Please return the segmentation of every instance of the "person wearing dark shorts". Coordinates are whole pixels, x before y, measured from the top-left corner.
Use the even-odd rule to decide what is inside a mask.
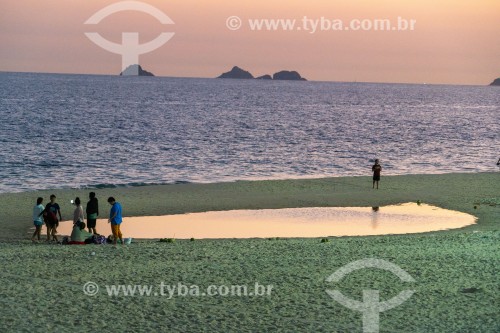
[[[43,212],[44,223],[45,222],[47,230],[47,242],[51,241],[50,237],[52,236],[52,240],[58,243],[58,239],[56,235],[57,233],[56,229],[58,224],[58,220],[56,215],[50,208],[48,204]]]
[[[60,208],[60,207],[55,201],[56,197],[53,193],[50,197],[50,202],[46,205],[46,209],[50,210],[55,216],[56,220],[54,227],[54,233],[57,234],[57,228],[59,225],[59,221],[63,220],[62,219]],[[49,234],[47,234],[47,240],[49,240]],[[57,219],[57,216],[59,216],[59,219]]]
[[[87,225],[88,231],[94,233],[92,234],[97,234],[96,229],[96,222],[98,215],[99,212],[98,207],[98,198],[97,200],[96,195],[94,192],[90,192],[89,195],[89,200],[86,207],[87,221]]]
[[[381,174],[382,168],[380,164],[379,163],[379,159],[377,159],[376,158],[375,163],[372,167],[373,175],[373,187],[371,188],[375,188],[375,183],[377,190],[379,187],[380,176]]]

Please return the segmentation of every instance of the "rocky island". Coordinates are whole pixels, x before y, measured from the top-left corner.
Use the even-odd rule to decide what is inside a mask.
[[[500,86],[500,78],[498,78],[494,80],[490,85],[491,86]]]
[[[131,65],[127,67],[124,71],[120,73],[120,76],[154,76],[154,74],[143,69],[140,65],[136,64],[135,65]]]
[[[289,80],[304,81],[308,81],[303,77],[296,71],[288,71],[284,70],[276,73],[272,76],[268,74],[257,77],[255,79],[264,80]],[[243,79],[254,79],[253,75],[249,72],[238,67],[239,66],[234,66],[231,70],[220,75],[218,78]]]
[[[264,80],[271,80],[273,79],[271,75],[267,74],[260,76],[255,79]]]
[[[294,71],[288,71],[285,70],[278,72],[273,75],[273,80],[291,80],[306,81],[306,79],[301,77],[301,76],[298,72]]]
[[[217,78],[241,79],[254,79],[253,75],[249,72],[242,69],[237,66],[234,66],[230,71],[222,74]]]

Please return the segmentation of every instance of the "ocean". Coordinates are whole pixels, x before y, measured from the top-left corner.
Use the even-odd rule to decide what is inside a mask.
[[[18,73],[2,72],[0,79],[0,193],[66,188],[95,188],[192,182],[196,183],[264,179],[302,178],[371,175],[372,160],[379,158],[383,167],[382,175],[499,171],[495,164],[500,156],[500,91],[499,87],[436,85],[318,82],[179,78]]]

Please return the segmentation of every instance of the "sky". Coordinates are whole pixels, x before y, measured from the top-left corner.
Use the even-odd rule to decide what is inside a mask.
[[[500,0],[251,0],[218,0],[204,1],[182,0],[142,0],[168,16],[175,24],[163,24],[156,18],[147,13],[129,10],[113,13],[94,25],[84,23],[103,7],[122,1],[115,0],[1,0],[0,5],[0,71],[99,74],[115,75],[122,71],[122,56],[105,50],[88,39],[85,32],[97,32],[105,39],[120,44],[123,32],[137,32],[141,44],[155,39],[163,32],[174,33],[173,37],[157,49],[139,56],[139,61],[143,68],[159,76],[194,77],[215,77],[236,65],[249,71],[256,76],[274,73],[281,70],[295,70],[308,80],[323,81],[419,83],[485,85],[500,76]],[[263,19],[295,20],[293,29],[252,30],[251,24]],[[414,29],[381,31],[367,28],[379,19],[387,19],[396,28],[399,18],[415,22]],[[363,21],[367,30],[355,30]],[[350,30],[339,30],[339,22]],[[334,22],[336,30],[327,28]],[[316,21],[316,31],[311,30]]]

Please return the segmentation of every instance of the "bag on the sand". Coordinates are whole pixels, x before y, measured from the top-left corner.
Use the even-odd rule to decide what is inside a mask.
[[[96,244],[100,244],[98,245],[105,244],[107,243],[107,240],[105,236],[99,235],[94,235],[93,240],[95,245]]]
[[[67,236],[64,236],[62,240],[62,244],[64,245],[68,245],[70,240],[71,239]]]
[[[113,243],[114,240],[112,235],[109,235],[106,240],[107,243],[109,244]]]

